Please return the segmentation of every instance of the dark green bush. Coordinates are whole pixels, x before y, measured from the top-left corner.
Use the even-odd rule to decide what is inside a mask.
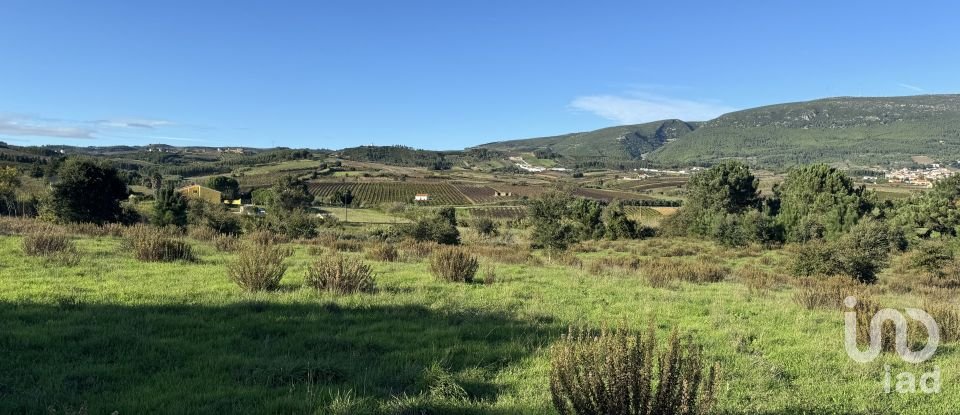
[[[793,273],[800,276],[829,275],[846,275],[860,282],[871,283],[876,281],[876,274],[888,263],[891,244],[889,229],[881,222],[867,220],[857,224],[848,233],[833,241],[814,240],[803,244],[796,249],[792,266]]]
[[[402,236],[419,241],[430,241],[447,245],[456,245],[460,243],[460,235],[456,226],[450,222],[449,217],[435,216],[421,218],[411,224],[404,224],[396,226],[397,233]]]
[[[498,227],[496,222],[491,219],[487,217],[479,217],[474,219],[471,223],[471,227],[477,231],[480,235],[487,236],[496,236],[498,233]]]

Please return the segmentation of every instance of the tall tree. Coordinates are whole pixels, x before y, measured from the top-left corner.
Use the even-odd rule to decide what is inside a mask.
[[[239,182],[233,178],[225,176],[217,176],[210,178],[207,182],[207,187],[220,191],[223,195],[223,198],[232,200],[238,198],[240,192],[239,187]]]
[[[544,248],[550,250],[565,250],[570,243],[576,242],[577,234],[573,221],[569,218],[568,211],[569,196],[559,192],[548,192],[531,201],[528,207],[528,217],[533,225],[532,240],[534,248]]]
[[[605,228],[605,234],[607,238],[615,240],[620,239],[630,239],[637,236],[637,223],[628,217],[621,203],[615,200],[603,210],[603,224]]]
[[[835,168],[822,164],[793,168],[785,180],[773,190],[779,206],[778,220],[782,225],[787,239],[791,241],[805,241],[822,232],[825,236],[833,236],[847,231],[855,225],[861,217],[872,209],[872,204],[867,195],[863,186],[856,186],[846,174]]]
[[[306,183],[290,175],[281,178],[276,182],[272,188],[273,198],[272,202],[273,208],[288,212],[309,207],[313,199],[309,193]]]
[[[12,210],[16,203],[16,190],[20,185],[20,181],[19,174],[16,168],[7,166],[5,167],[0,167],[0,214],[6,214]]]
[[[90,222],[100,224],[119,220],[122,212],[120,202],[128,196],[127,186],[120,178],[117,171],[114,167],[89,159],[72,158],[66,161],[58,171],[58,177],[52,187],[48,202],[49,209],[58,220],[69,222]]]
[[[153,223],[158,226],[165,226],[169,225],[184,226],[187,224],[187,199],[171,185],[168,185],[157,191],[153,215],[151,219]]]
[[[688,192],[688,198],[685,205],[694,210],[699,210],[711,212],[740,213],[746,210],[758,207],[759,203],[758,180],[752,173],[749,167],[738,161],[725,161],[706,170],[692,176],[687,186]]]

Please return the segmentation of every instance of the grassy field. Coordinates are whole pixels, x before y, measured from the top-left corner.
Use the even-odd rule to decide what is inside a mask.
[[[955,344],[943,345],[933,361],[914,367],[889,354],[866,366],[850,360],[843,351],[843,317],[838,311],[808,310],[793,302],[794,287],[782,284],[760,291],[748,288],[732,272],[723,283],[704,284],[676,283],[656,289],[634,273],[590,268],[606,259],[669,257],[679,262],[709,257],[733,270],[749,265],[774,269],[784,261],[782,251],[730,250],[699,241],[680,239],[598,244],[572,258],[552,263],[536,256],[521,262],[484,254],[482,247],[471,248],[496,270],[496,284],[448,284],[433,279],[424,260],[393,263],[371,262],[377,274],[377,293],[340,296],[318,293],[303,287],[303,275],[311,257],[308,247],[298,244],[280,291],[255,294],[243,292],[226,277],[225,268],[235,255],[219,253],[204,243],[193,241],[200,258],[194,263],[140,263],[120,248],[120,239],[109,237],[79,239],[83,259],[77,266],[63,267],[22,255],[19,236],[3,236],[0,247],[0,413],[72,413],[82,409],[92,413],[449,413],[554,414],[548,386],[549,348],[570,324],[642,326],[655,315],[661,339],[676,326],[703,343],[707,357],[722,363],[724,380],[719,392],[719,413],[942,414],[960,405],[960,393],[956,390],[960,361]],[[937,364],[944,375],[942,394],[882,394],[883,364],[918,374]],[[897,307],[916,306],[910,297],[899,297]]]
[[[341,208],[328,207],[323,210],[328,212],[341,221],[347,220],[351,223],[371,223],[382,224],[405,223],[410,223],[408,219],[398,216],[388,214],[372,209],[361,209],[351,208],[346,211]]]

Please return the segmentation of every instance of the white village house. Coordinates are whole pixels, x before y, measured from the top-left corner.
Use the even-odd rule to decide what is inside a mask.
[[[414,200],[416,202],[424,201],[428,201],[431,199],[430,198],[429,194],[421,193],[419,193],[415,195]]]

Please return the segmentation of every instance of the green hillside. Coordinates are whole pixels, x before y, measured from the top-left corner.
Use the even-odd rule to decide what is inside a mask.
[[[478,147],[505,152],[520,152],[549,151],[561,157],[579,160],[613,159],[618,160],[635,160],[669,142],[684,136],[695,130],[698,125],[678,120],[663,120],[649,123],[611,127],[593,131],[546,137],[498,142],[486,144]]]
[[[861,98],[842,97],[768,106],[727,114],[705,123],[694,132],[662,147],[649,156],[650,160],[665,164],[711,163],[726,158],[744,159],[756,165],[774,168],[813,162],[847,162],[853,165],[900,164],[910,163],[910,156],[925,155],[943,163],[960,159],[960,95],[926,95],[913,97]]]
[[[490,143],[479,147],[507,152],[524,152],[545,151],[557,158],[572,162],[646,160],[664,166],[711,164],[724,159],[732,158],[744,160],[755,166],[777,169],[812,162],[843,162],[853,166],[898,165],[911,163],[911,156],[923,155],[943,163],[949,163],[960,159],[960,95],[925,95],[921,96],[868,98],[841,97],[767,106],[730,113],[704,123],[693,123],[675,120],[621,126],[565,135]]]

